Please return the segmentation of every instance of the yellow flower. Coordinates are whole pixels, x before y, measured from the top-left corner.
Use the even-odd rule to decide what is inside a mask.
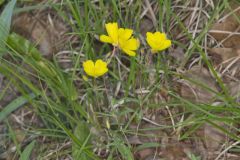
[[[105,25],[108,35],[100,35],[100,41],[108,43],[111,43],[113,46],[118,47],[124,52],[130,56],[135,56],[136,54],[136,52],[134,52],[138,49],[139,45],[139,41],[135,38],[132,37],[133,32],[134,31],[130,29],[118,28],[118,24],[116,23],[107,23]]]
[[[94,63],[92,60],[88,60],[83,63],[83,67],[85,72],[86,72],[86,74],[95,78],[96,78],[103,75],[107,72],[108,72],[107,63],[99,59]]]
[[[169,40],[166,38],[166,34],[165,33],[155,32],[156,33],[147,32],[146,36],[147,38],[146,37],[147,42],[150,46],[152,50],[153,53],[156,53],[157,51],[161,51],[166,49],[170,47],[171,45],[171,40]]]

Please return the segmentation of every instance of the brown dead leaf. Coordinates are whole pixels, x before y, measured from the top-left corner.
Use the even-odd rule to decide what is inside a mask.
[[[161,139],[162,137],[166,137],[166,133],[160,130],[152,130],[149,128],[155,128],[156,126],[152,124],[143,122],[138,126],[139,125],[130,125],[131,129],[147,129],[148,127],[148,130],[142,131],[141,132],[139,131],[141,134],[128,137],[128,143],[129,143],[133,145],[140,145],[146,143],[161,143]],[[148,160],[151,156],[155,155],[156,160],[157,158],[157,156],[159,147],[149,147],[151,148],[146,148],[138,151],[134,154],[137,160]],[[145,135],[143,136],[140,135]]]
[[[172,143],[169,143],[167,147],[161,151],[160,156],[165,159],[170,160],[190,160],[186,154],[190,152],[190,150],[187,145],[179,142],[174,143],[176,144]]]
[[[217,153],[221,147],[222,143],[223,145],[227,139],[227,137],[224,133],[219,130],[208,124],[205,124],[196,132],[197,138],[201,141],[196,144],[201,145],[202,142],[205,149],[204,150],[200,150],[201,154],[201,155],[205,157],[205,159],[214,159],[215,156],[216,158],[216,154],[214,153]],[[220,126],[225,128],[226,127],[223,123],[215,122],[216,123]]]
[[[63,40],[67,38],[66,37],[65,33],[67,32],[67,28],[65,24],[61,21],[61,19],[54,15],[57,15],[53,13],[52,12],[47,10],[43,10],[43,11],[33,14],[29,12],[17,15],[13,18],[13,31],[21,35],[35,44],[36,44],[39,49],[45,57],[51,58],[53,53],[57,52],[63,48],[67,41]]]
[[[145,36],[147,32],[151,31],[154,27],[152,21],[151,20],[147,18],[143,18],[140,23],[140,30],[141,34]]]
[[[228,86],[230,93],[231,96],[238,96],[236,95],[240,94],[240,81],[236,82],[233,82],[228,85]]]
[[[240,67],[239,69],[240,63],[240,49],[235,48],[211,48],[213,49],[209,49],[209,54],[216,68],[221,75],[223,79],[227,86],[232,80],[236,80],[240,78]]]
[[[239,33],[240,31],[240,25],[239,21],[240,13],[240,3],[234,0],[235,1],[231,1],[230,6],[233,9],[231,10],[227,9],[222,19],[221,19],[213,25],[213,26],[210,31],[210,35],[213,37],[226,48],[240,48],[239,42],[240,40],[240,35],[234,33]]]
[[[208,70],[202,67],[198,66],[195,66],[185,73],[186,80],[182,80],[181,82],[181,86],[180,91],[182,97],[188,100],[195,102],[205,103],[210,102],[212,101],[215,95],[214,93],[209,91],[202,86],[200,85],[204,85],[204,86],[209,88],[214,91],[217,91],[217,87],[215,81],[215,79],[213,78]],[[188,81],[190,80],[194,82],[192,82]]]
[[[16,139],[19,144],[21,144],[24,140],[26,136],[23,130],[19,129],[15,129],[14,131],[16,135]]]
[[[151,155],[147,157],[143,160],[162,160],[159,156],[155,155]]]
[[[184,49],[180,47],[176,47],[178,48],[172,49],[170,47],[169,54],[169,55],[173,57],[174,58],[179,61],[183,61],[185,57],[184,56]]]
[[[226,138],[226,135],[224,133],[217,129],[212,126],[211,126],[207,124],[205,124],[204,129],[204,141],[206,145],[207,150],[210,152],[217,151],[219,148],[221,144],[223,144]],[[222,124],[218,124],[223,127],[225,126]]]
[[[227,87],[231,96],[236,99],[236,101],[240,103],[240,81],[236,81],[238,82],[231,82],[226,84]]]
[[[213,62],[217,65],[219,65],[219,64],[232,58],[240,56],[240,47],[239,49],[237,48],[211,48],[210,50],[209,48],[209,53],[212,57]]]
[[[149,156],[154,155],[155,149],[150,148],[146,148],[148,149],[144,149],[139,151],[135,154],[136,159],[143,160],[147,159]]]
[[[131,129],[144,129],[148,128],[149,130],[147,130],[140,133],[145,136],[136,136],[128,137],[128,139],[129,143],[134,144],[140,144],[152,142],[160,142],[161,137],[165,136],[167,134],[160,130],[150,130],[149,128],[155,128],[156,126],[152,124],[148,123],[146,123],[142,122],[144,123],[139,126],[135,125],[131,125]]]

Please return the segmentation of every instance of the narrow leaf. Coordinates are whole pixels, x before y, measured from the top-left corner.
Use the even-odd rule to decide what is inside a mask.
[[[6,6],[0,16],[0,50],[3,51],[5,46],[5,42],[7,39],[10,29],[11,22],[14,8],[16,3],[16,0],[11,0]],[[2,54],[3,53],[0,53],[0,57]]]
[[[28,102],[30,100],[36,97],[34,94],[30,94],[28,97],[24,96],[19,97],[14,100],[5,107],[3,109],[0,113],[0,122],[4,120],[9,114],[17,109]]]
[[[86,122],[82,121],[80,121],[75,129],[74,134],[82,144],[81,149],[75,142],[73,145],[72,149],[72,153],[73,159],[89,160],[93,159],[91,158],[85,153],[84,152],[84,148],[88,145],[90,145],[90,131]]]
[[[121,139],[120,138],[120,137],[115,136],[114,141],[115,146],[118,150],[120,153],[123,159],[130,160],[134,160],[132,153],[130,149],[130,147],[125,145],[123,140]]]
[[[6,0],[0,0],[0,5],[2,5],[5,1]]]
[[[20,157],[20,160],[30,160],[31,153],[34,147],[36,141],[33,141],[25,148]]]

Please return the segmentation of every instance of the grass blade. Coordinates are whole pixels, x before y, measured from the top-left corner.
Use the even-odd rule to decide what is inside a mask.
[[[26,96],[22,96],[17,98],[10,103],[5,107],[4,108],[0,113],[0,122],[4,120],[9,114],[17,109],[28,102],[30,100],[36,97],[34,94],[30,94],[26,99]]]
[[[7,39],[10,29],[11,21],[13,13],[14,8],[16,3],[16,0],[11,0],[7,5],[1,14],[0,19],[0,41],[1,39],[0,44],[0,50],[3,51],[5,46],[5,42]],[[0,53],[0,56],[2,56],[2,53]]]
[[[125,145],[123,141],[120,137],[115,136],[114,140],[114,144],[117,149],[120,153],[123,159],[130,160],[134,160],[133,154],[132,153],[130,147]]]
[[[31,155],[31,153],[35,144],[36,141],[33,141],[25,148],[20,157],[20,160],[29,160]]]

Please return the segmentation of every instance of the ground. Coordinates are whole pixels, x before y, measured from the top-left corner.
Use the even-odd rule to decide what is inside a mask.
[[[20,1],[7,1],[1,1],[0,34],[0,160],[25,160],[29,159],[34,160],[90,160],[94,159],[123,160],[240,160],[239,146],[240,90],[240,2],[236,0],[86,0],[52,0]],[[107,34],[105,24],[116,22],[120,27],[133,29],[133,36],[140,44],[134,57],[124,54],[123,45],[119,47],[101,42],[100,35]],[[151,47],[146,39],[146,32],[163,32],[171,42],[170,47],[156,53],[152,52]],[[83,66],[84,61],[101,59],[107,62],[108,72],[96,78],[89,76]]]

